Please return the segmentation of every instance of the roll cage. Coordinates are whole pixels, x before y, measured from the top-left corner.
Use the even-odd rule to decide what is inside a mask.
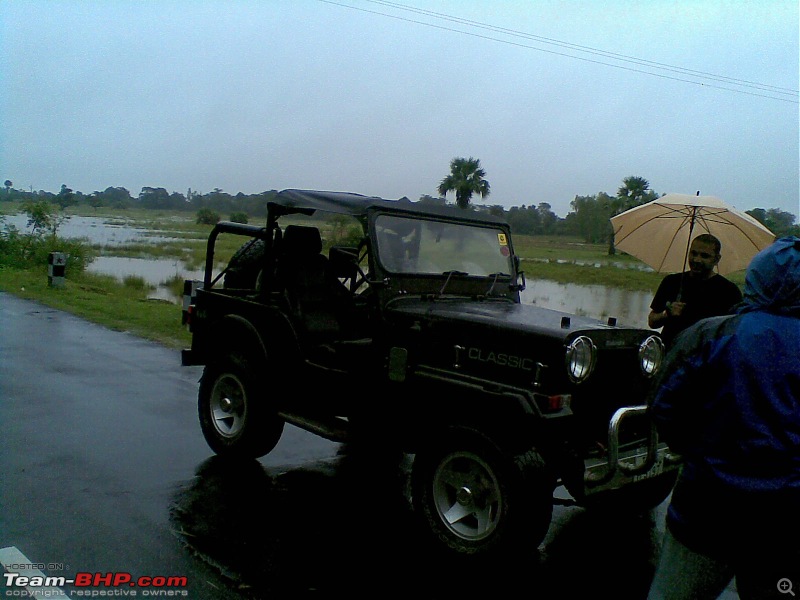
[[[492,215],[467,211],[450,206],[418,204],[405,199],[391,200],[351,193],[289,189],[279,192],[268,204],[266,228],[263,237],[267,242],[264,273],[273,273],[280,258],[283,230],[279,224],[281,218],[295,214],[311,216],[319,211],[353,217],[360,223],[365,235],[359,247],[333,247],[330,251],[330,261],[337,274],[353,292],[365,282],[382,297],[382,303],[398,295],[417,294],[438,297],[449,295],[500,297],[518,301],[518,292],[524,288],[524,276],[519,269],[519,263],[513,252],[508,223]],[[366,259],[366,269],[360,268]]]

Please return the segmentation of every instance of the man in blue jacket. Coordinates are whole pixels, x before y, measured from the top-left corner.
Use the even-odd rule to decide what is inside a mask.
[[[752,260],[746,273],[744,296],[734,315],[704,319],[680,333],[668,355],[665,368],[654,386],[649,406],[661,439],[685,459],[667,511],[667,531],[648,599],[717,599],[734,577],[741,599],[783,597],[800,594],[800,237],[785,237],[777,240]]]

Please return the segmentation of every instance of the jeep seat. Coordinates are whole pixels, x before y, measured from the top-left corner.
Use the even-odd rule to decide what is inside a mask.
[[[345,287],[351,291],[357,281],[358,271],[358,249],[354,247],[340,246],[331,246],[329,253],[329,272],[331,276],[338,281],[342,282]]]
[[[316,227],[287,225],[284,232],[277,269],[277,276],[283,287],[289,308],[301,330],[314,337],[335,335],[340,329],[339,321],[336,314],[332,288],[328,272],[328,258],[321,254],[322,244],[320,233]]]

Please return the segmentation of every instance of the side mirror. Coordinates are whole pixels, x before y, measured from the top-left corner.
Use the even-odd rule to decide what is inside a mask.
[[[521,270],[521,261],[518,255],[514,255],[513,260],[517,277],[517,281],[515,285],[517,291],[523,291],[526,287],[526,281],[524,271]]]

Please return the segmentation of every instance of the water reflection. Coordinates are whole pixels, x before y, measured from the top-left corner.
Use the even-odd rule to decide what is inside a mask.
[[[176,297],[169,288],[162,285],[172,279],[203,279],[204,271],[200,269],[189,269],[182,260],[170,259],[148,259],[107,256],[97,257],[87,268],[87,272],[113,276],[122,281],[125,277],[132,276],[141,277],[146,283],[155,287],[148,296],[150,298],[177,301],[181,298]]]
[[[338,456],[293,467],[256,461],[236,461],[215,456],[199,464],[195,474],[176,489],[170,508],[170,520],[177,535],[192,554],[218,570],[234,589],[245,590],[258,598],[298,597],[312,591],[325,595],[369,593],[380,597],[390,587],[396,595],[430,598],[477,597],[517,597],[521,589],[530,598],[577,598],[612,597],[616,600],[638,600],[646,596],[663,530],[665,504],[645,513],[633,514],[618,511],[555,506],[550,532],[540,547],[523,547],[500,560],[447,556],[435,549],[414,516],[408,495],[408,480],[413,457],[377,458],[363,449],[342,447]]]

